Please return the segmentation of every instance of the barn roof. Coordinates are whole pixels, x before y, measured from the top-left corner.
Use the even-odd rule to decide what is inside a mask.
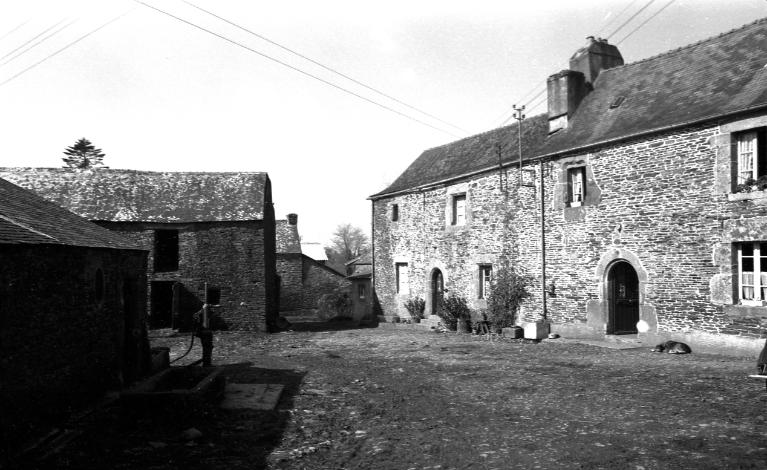
[[[140,250],[140,248],[132,242],[77,215],[44,199],[33,192],[22,188],[0,178],[0,244],[29,244],[64,245],[88,247]]]
[[[109,221],[178,222],[228,221],[261,220],[264,216],[264,205],[271,201],[271,190],[267,173],[247,172],[157,172],[109,169],[102,168],[85,170],[62,168],[0,168],[0,177],[33,191],[41,196],[90,220]]]

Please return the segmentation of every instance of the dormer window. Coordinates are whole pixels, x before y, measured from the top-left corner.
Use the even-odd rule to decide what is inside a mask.
[[[465,225],[466,215],[466,194],[459,194],[453,196],[452,201],[452,212],[451,225]]]
[[[570,207],[580,207],[585,199],[586,191],[585,167],[576,167],[567,169],[568,193],[568,202]]]

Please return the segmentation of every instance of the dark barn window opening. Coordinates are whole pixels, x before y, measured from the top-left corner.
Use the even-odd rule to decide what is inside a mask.
[[[179,263],[179,243],[178,230],[156,230],[154,244],[154,270],[158,272],[178,271]]]
[[[221,290],[219,287],[209,286],[208,285],[206,293],[206,303],[210,305],[219,305],[221,301]]]

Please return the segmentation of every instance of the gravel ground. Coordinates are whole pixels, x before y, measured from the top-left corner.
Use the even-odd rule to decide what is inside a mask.
[[[167,412],[127,417],[116,407],[106,409],[83,425],[84,435],[39,465],[49,468],[79,468],[374,469],[475,469],[546,468],[664,469],[669,468],[767,468],[767,395],[764,384],[746,377],[755,370],[755,359],[698,354],[684,355],[655,354],[647,348],[620,350],[555,340],[532,343],[517,341],[486,341],[476,337],[403,328],[340,329],[328,331],[295,331],[269,335],[216,333],[213,364],[225,366],[230,383],[280,383],[287,386],[276,411],[226,411],[212,408],[194,412]],[[172,359],[187,350],[188,337],[153,338],[153,345],[170,346]],[[190,426],[200,430],[203,436],[188,443],[179,436]],[[179,365],[202,356],[198,345]]]

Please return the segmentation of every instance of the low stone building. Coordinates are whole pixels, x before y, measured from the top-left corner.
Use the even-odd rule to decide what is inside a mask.
[[[646,343],[669,338],[690,342],[696,348],[751,352],[760,350],[767,325],[767,253],[767,148],[767,72],[767,20],[763,19],[719,36],[627,65],[616,47],[594,37],[570,59],[570,68],[548,78],[548,113],[522,120],[522,156],[518,149],[518,123],[425,151],[391,186],[373,196],[374,287],[385,316],[407,316],[402,305],[412,295],[426,298],[426,314],[435,314],[443,294],[465,296],[477,312],[485,307],[493,271],[506,264],[535,277],[534,296],[523,304],[521,321],[548,320],[553,330],[569,336],[601,337],[627,333]]]
[[[266,173],[157,172],[107,169],[78,170],[69,169],[7,168],[0,170],[0,175],[102,226],[133,240],[149,252],[148,268],[149,314],[150,326],[154,328],[191,328],[191,315],[200,309],[203,302],[215,305],[216,328],[267,331],[275,324],[277,313],[275,238],[275,227],[270,180]]]
[[[351,282],[351,293],[353,318],[359,320],[366,318],[371,318],[374,310],[374,299],[371,282],[372,276],[372,257],[370,253],[345,263],[349,274],[347,277]]]
[[[0,179],[0,331],[0,439],[3,451],[12,451],[10,444],[19,442],[37,422],[64,416],[71,407],[82,404],[111,388],[117,388],[135,380],[148,371],[149,351],[145,322],[147,253],[135,243],[59,207],[26,190]]]
[[[293,213],[287,215],[287,220],[276,220],[277,270],[279,277],[279,307],[281,312],[291,312],[304,310],[317,309],[320,297],[324,294],[338,289],[348,290],[350,283],[343,274],[337,272],[323,263],[305,255],[302,251],[303,245],[300,240],[297,224],[298,215]]]

